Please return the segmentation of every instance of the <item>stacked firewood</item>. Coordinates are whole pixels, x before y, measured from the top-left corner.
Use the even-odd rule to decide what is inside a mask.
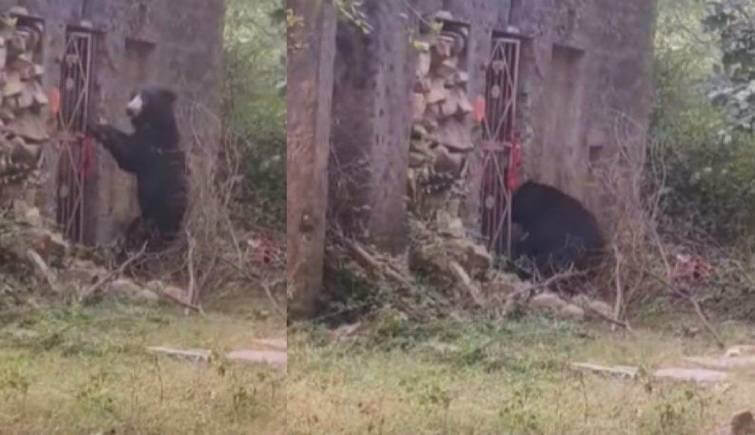
[[[26,25],[19,24],[18,16],[27,16],[28,12],[23,8],[15,7],[0,16],[0,199],[4,189],[11,185],[22,185],[39,177],[38,164],[42,145],[49,140],[48,127],[49,116],[48,97],[42,86],[43,67],[36,59],[41,47],[43,28],[41,23]]]
[[[465,91],[469,75],[463,68],[461,55],[464,51],[467,37],[466,28],[457,31],[445,30],[423,36],[415,45],[418,50],[415,81],[412,97],[412,109],[413,123],[410,147],[409,180],[408,188],[412,210],[423,219],[434,218],[433,210],[438,203],[448,203],[449,195],[453,190],[462,188],[460,181],[463,177],[468,154],[475,148],[471,136],[470,113],[474,110]]]
[[[416,74],[412,98],[412,114],[413,120],[408,173],[409,209],[413,215],[410,224],[412,240],[410,262],[413,270],[425,270],[432,276],[436,288],[445,288],[446,292],[463,299],[481,305],[479,279],[484,279],[492,261],[484,246],[467,236],[459,213],[465,194],[465,176],[469,154],[474,150],[472,113],[474,109],[467,95],[468,74],[464,68],[467,31],[464,27],[456,29],[444,29],[422,35],[415,45],[417,52]]]

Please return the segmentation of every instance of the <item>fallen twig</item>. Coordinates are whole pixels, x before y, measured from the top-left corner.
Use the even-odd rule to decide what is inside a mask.
[[[596,309],[586,304],[583,304],[582,308],[589,311],[604,320],[610,323],[614,326],[618,326],[622,327],[628,331],[633,332],[631,327],[628,322],[622,321],[617,318],[612,317],[607,315],[599,310]]]
[[[615,272],[616,297],[613,315],[613,319],[607,319],[610,321],[615,321],[612,326],[612,329],[615,329],[616,323],[620,318],[623,306],[623,295],[624,297],[623,287],[621,283],[621,275],[620,273],[622,257],[618,247],[614,244],[613,248],[616,261]],[[624,325],[620,325],[629,330],[628,324]],[[602,315],[604,313],[598,313],[598,315]]]
[[[694,308],[696,313],[705,327],[713,337],[720,349],[725,349],[725,344],[707,319],[703,312],[701,307],[690,293],[681,291],[675,286],[664,279],[648,271],[642,271],[662,284],[674,294],[680,295],[689,301]],[[664,263],[666,272],[666,276],[672,276],[672,270],[660,237],[656,228],[652,226],[652,233],[653,239]]]
[[[132,263],[144,255],[147,246],[147,242],[145,242],[137,253],[131,256],[118,267],[117,269],[113,270],[99,280],[80,294],[79,301],[84,302],[91,298],[99,289],[116,276],[120,274]]]
[[[381,260],[358,242],[343,236],[339,231],[334,230],[332,236],[335,240],[349,251],[347,254],[359,267],[376,280],[387,280],[393,283],[397,284],[398,289],[409,294],[415,291],[419,286],[410,275],[408,276],[395,268],[384,260]],[[409,316],[417,318],[427,318],[427,313],[420,309],[411,301],[398,296],[392,303]]]
[[[271,287],[273,287],[282,281],[286,281],[286,278],[281,278],[273,280],[271,284],[267,284],[265,279],[259,274],[248,268],[243,268],[231,261],[221,258],[221,260],[228,264],[241,274],[248,280],[256,283],[257,281],[262,286],[274,309],[279,315],[285,316],[286,312],[278,303],[272,294]]]
[[[27,249],[26,254],[29,259],[36,267],[40,274],[47,282],[52,291],[59,294],[61,290],[58,284],[56,275],[49,267],[38,253],[32,249]]]
[[[205,315],[204,311],[201,305],[196,305],[190,302],[188,302],[179,296],[162,290],[158,294],[187,308],[195,311],[201,314],[201,315]]]
[[[481,297],[480,290],[473,282],[462,266],[457,261],[449,261],[449,267],[463,289],[470,295],[477,306],[482,307],[484,306],[484,302]]]
[[[640,272],[645,274],[658,282],[668,289],[671,294],[684,298],[694,307],[696,313],[705,327],[713,337],[719,348],[723,349],[726,347],[723,341],[705,316],[701,306],[689,292],[681,291],[676,287],[661,277],[647,270],[641,270]]]
[[[277,302],[273,296],[270,288],[276,285],[282,281],[286,281],[285,277],[279,279],[275,280],[270,284],[268,284],[263,280],[261,284],[266,293],[274,309],[278,314],[282,316],[286,316],[286,312],[279,306]]]
[[[363,247],[355,241],[342,238],[343,241],[356,257],[357,260],[367,269],[375,273],[384,275],[390,278],[405,288],[413,288],[412,280],[406,277],[388,265],[378,260]]]
[[[542,288],[546,288],[558,281],[577,276],[583,275],[585,272],[577,272],[570,270],[552,276],[542,281],[530,285],[520,290],[514,292],[507,297],[505,305],[503,309],[503,317],[505,318],[514,312],[517,305],[521,303],[523,298],[523,305],[528,304],[535,291]]]
[[[196,242],[188,229],[184,232],[186,232],[188,248],[187,251],[187,266],[189,277],[188,301],[191,305],[196,304],[197,300],[196,282],[195,278],[194,263],[193,259]]]
[[[717,333],[713,327],[709,322],[697,300],[691,295],[687,295],[686,297],[688,301],[692,304],[698,316],[701,320],[704,325],[708,330],[714,338],[720,348],[723,349],[726,347],[724,342]]]

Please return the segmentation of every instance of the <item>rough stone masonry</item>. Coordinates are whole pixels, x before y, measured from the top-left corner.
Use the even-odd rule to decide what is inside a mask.
[[[631,121],[633,137],[641,139],[647,127],[650,108],[650,72],[655,1],[589,0],[419,0],[409,9],[406,2],[395,0],[367,0],[364,7],[372,31],[366,35],[348,22],[340,21],[337,29],[332,121],[331,194],[332,216],[348,234],[371,243],[388,252],[400,254],[408,248],[407,168],[418,163],[411,139],[413,113],[419,103],[412,95],[417,64],[424,56],[410,44],[424,20],[442,10],[449,12],[453,20],[468,27],[465,65],[468,100],[473,101],[484,93],[485,68],[490,56],[492,35],[503,35],[520,40],[521,48],[517,94],[516,129],[522,139],[526,176],[555,186],[583,201],[601,220],[610,219],[611,199],[602,193],[592,169],[614,154],[620,145],[613,134],[617,117]],[[461,201],[459,215],[467,231],[479,231],[481,177],[479,139],[472,135],[465,184],[467,191]]]
[[[91,33],[95,41],[89,80],[88,115],[102,117],[124,129],[129,127],[123,108],[132,92],[146,83],[173,87],[180,97],[179,113],[186,112],[189,106],[197,106],[211,113],[218,113],[220,106],[222,43],[224,0],[182,0],[179,7],[174,0],[113,0],[105,1],[71,0],[52,2],[45,0],[0,0],[0,11],[15,6],[23,7],[26,13],[44,25],[40,65],[48,73],[40,80],[44,89],[62,89],[61,65],[66,51],[66,34],[75,31]],[[132,177],[117,169],[116,162],[103,150],[96,148],[93,167],[87,176],[84,203],[84,243],[106,243],[118,236],[139,212],[135,192],[135,183]],[[60,154],[54,146],[43,146],[44,166],[40,169],[47,179],[37,204],[45,216],[55,216]],[[207,138],[202,146],[215,147],[218,141],[211,124],[201,128]],[[188,131],[189,120],[179,115],[179,129]]]

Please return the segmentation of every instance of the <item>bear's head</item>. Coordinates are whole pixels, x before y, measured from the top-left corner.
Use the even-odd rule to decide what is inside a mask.
[[[159,123],[173,119],[173,104],[176,99],[176,94],[171,90],[154,86],[142,88],[143,89],[133,94],[131,99],[126,107],[126,113],[135,127],[141,125],[152,123]]]

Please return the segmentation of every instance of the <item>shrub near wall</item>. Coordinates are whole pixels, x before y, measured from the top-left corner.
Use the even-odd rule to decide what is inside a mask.
[[[656,103],[651,125],[656,147],[654,157],[662,159],[666,170],[666,193],[664,209],[677,228],[686,228],[689,232],[702,230],[724,244],[742,243],[751,247],[755,236],[755,137],[744,132],[732,132],[726,135],[719,134],[728,126],[723,108],[712,105],[706,96],[709,80],[713,75],[718,52],[715,42],[702,31],[701,21],[705,15],[705,6],[690,0],[660,0],[655,52]]]
[[[285,223],[286,174],[285,161],[286,132],[285,80],[285,20],[280,16],[281,2],[276,0],[263,0],[252,2],[241,0],[228,0],[226,8],[226,16],[224,66],[224,119],[242,159],[241,169],[244,179],[238,197],[243,217],[259,224],[282,228]]]

